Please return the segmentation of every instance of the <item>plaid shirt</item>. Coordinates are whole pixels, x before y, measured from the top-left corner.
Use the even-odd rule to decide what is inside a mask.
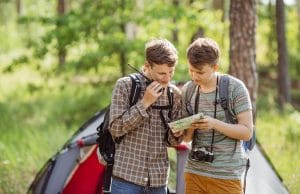
[[[171,145],[176,145],[180,143],[182,138],[175,138],[170,131],[165,129],[160,116],[160,110],[154,109],[150,107],[146,109],[143,105],[141,101],[146,88],[146,79],[141,76],[142,88],[138,102],[130,108],[129,103],[129,98],[132,82],[129,77],[123,77],[118,80],[114,89],[112,99],[110,110],[110,132],[114,138],[125,135],[120,144],[116,144],[115,159],[113,172],[113,176],[120,178],[138,185],[145,186],[156,187],[163,186],[167,184],[169,164],[167,149],[167,144],[165,141],[166,134]],[[179,90],[175,86],[171,85],[170,86],[174,94],[174,102],[172,110],[172,118],[167,117],[169,110],[163,110],[164,117],[168,123],[169,122],[174,119],[179,118],[181,105],[181,96]],[[159,106],[165,106],[170,104],[166,92],[152,105]]]

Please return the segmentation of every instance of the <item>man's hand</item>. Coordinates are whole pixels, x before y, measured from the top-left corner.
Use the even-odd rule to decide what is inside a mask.
[[[153,81],[146,89],[145,93],[143,97],[142,102],[147,109],[150,105],[151,105],[157,100],[159,96],[161,96],[163,92],[162,88],[163,88],[157,81]]]
[[[176,137],[182,136],[184,133],[184,131],[179,131],[172,134]]]
[[[204,119],[201,119],[197,121],[192,123],[192,129],[196,129],[207,130],[214,129],[215,119],[211,117],[207,116],[204,116]]]

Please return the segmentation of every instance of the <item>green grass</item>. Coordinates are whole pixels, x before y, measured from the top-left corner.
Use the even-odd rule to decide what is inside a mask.
[[[13,73],[0,75],[0,172],[0,194],[18,194],[25,193],[35,175],[48,159],[59,150],[62,146],[79,127],[96,112],[107,105],[111,94],[112,84],[106,84],[99,82],[88,83],[89,75],[82,75],[80,80],[71,75],[58,75],[45,78],[42,74],[32,71],[23,69]],[[300,189],[300,161],[299,157],[300,123],[300,113],[292,108],[288,108],[281,112],[277,111],[272,95],[259,95],[257,122],[257,133],[258,139],[261,144],[292,194],[296,194]],[[174,170],[176,154],[172,149],[169,153],[174,160],[171,161],[171,168]],[[170,184],[173,189],[175,186],[175,175],[172,171],[170,175]],[[98,75],[92,75],[93,78]]]
[[[257,136],[259,141],[269,157],[274,166],[279,173],[282,178],[284,183],[289,189],[293,194],[299,193],[300,189],[300,157],[299,159],[300,153],[299,147],[300,143],[300,112],[295,110],[286,110],[282,113],[273,110],[266,112],[262,111],[258,116],[257,123]]]
[[[18,82],[19,78],[16,74],[9,76],[2,76],[0,79],[0,135],[0,193],[7,194],[25,193],[34,176],[47,160],[51,156],[56,153],[71,135],[88,119],[96,112],[108,104],[110,93],[112,86],[101,84],[94,86],[87,84],[81,84],[65,83],[66,79],[48,80],[47,83],[39,84],[43,80],[37,75],[32,75],[28,77],[23,72],[22,82]],[[32,81],[33,77],[36,80]]]

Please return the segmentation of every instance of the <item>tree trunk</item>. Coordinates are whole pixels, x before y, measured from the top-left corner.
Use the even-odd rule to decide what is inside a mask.
[[[256,48],[255,41],[256,19],[256,4],[255,0],[231,0],[230,9],[230,52],[229,54],[230,58],[230,62],[229,73],[234,76],[242,80],[245,84],[248,89],[251,98],[253,109],[254,120],[255,120],[256,110],[257,88],[258,82],[257,84],[258,79],[256,67]]]
[[[58,39],[58,61],[60,66],[64,64],[65,62],[66,54],[66,50],[65,46],[61,44],[61,41],[59,36]],[[65,0],[58,0],[57,9],[57,13],[59,17],[60,15],[60,17],[64,15],[66,11],[66,4]],[[60,21],[58,21],[57,24],[57,29],[59,29],[62,25]]]
[[[176,16],[173,16],[173,20],[174,28],[172,31],[172,39],[174,44],[177,44],[178,42],[178,29],[176,24],[177,22],[177,20]],[[175,9],[178,9],[179,4],[179,0],[173,0],[172,2]]]
[[[124,50],[125,49],[121,49],[120,51],[119,49],[119,62],[122,76],[125,76],[126,74],[126,66],[125,66],[127,62],[126,54]],[[125,35],[126,33],[125,24],[121,23],[120,26],[121,30]]]
[[[299,41],[300,39],[300,0],[296,0],[297,9],[297,13],[298,21],[297,19],[298,23],[298,33],[297,31],[298,35],[297,33],[298,39]],[[300,51],[300,44],[298,40],[298,54]]]
[[[121,72],[122,76],[125,76],[126,74],[126,66],[125,66],[127,61],[126,56],[126,54],[123,48],[121,48],[121,50],[119,52],[120,64]],[[124,35],[126,36],[126,25],[124,20],[121,20],[120,27],[121,30]],[[120,14],[123,14],[125,10],[125,5],[126,7],[125,3],[127,3],[123,0],[121,2],[121,7],[122,13]]]
[[[59,15],[64,15],[66,11],[66,0],[58,0],[57,9],[58,16]]]
[[[224,4],[224,0],[213,0],[212,3],[214,9],[217,10],[223,10],[224,5],[222,4]]]
[[[212,2],[212,6],[214,10],[221,10],[222,12],[222,16],[221,20],[223,23],[226,19],[227,15],[227,5],[228,5],[225,0],[213,0]]]
[[[283,0],[276,0],[276,25],[278,52],[278,63],[277,67],[278,73],[277,71],[278,92],[279,104],[280,108],[283,108],[285,104],[290,102],[290,84],[288,72],[288,59],[285,32],[285,21],[284,4]]]
[[[191,43],[198,38],[204,37],[204,29],[202,27],[198,27],[198,29],[193,35],[190,42]]]
[[[277,48],[276,47],[276,36],[274,32],[275,27],[276,29],[275,18],[275,7],[271,0],[269,0],[268,6],[268,10],[269,22],[270,30],[268,34],[268,50],[266,55],[268,60],[270,63],[270,68],[275,71],[276,64],[275,60],[276,61]]]
[[[127,61],[125,52],[121,51],[123,52],[120,52],[120,65],[122,77],[123,76],[127,75],[126,74],[126,70],[125,66],[126,62]]]
[[[17,15],[20,16],[21,16],[22,12],[22,4],[21,0],[16,0],[16,7]]]

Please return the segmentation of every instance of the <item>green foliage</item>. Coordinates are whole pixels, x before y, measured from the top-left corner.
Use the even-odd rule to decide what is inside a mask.
[[[260,4],[257,11],[259,19],[257,29],[257,59],[258,69],[261,70],[268,69],[269,74],[276,73],[277,70],[276,67],[278,58],[277,51],[276,29],[275,6],[274,4],[268,5]],[[286,20],[286,24],[285,28],[289,63],[289,74],[292,80],[299,80],[298,75],[300,74],[300,70],[299,66],[300,60],[299,54],[300,45],[299,41],[294,41],[299,39],[298,31],[296,26],[298,25],[299,19],[297,15],[297,10],[295,6],[286,6],[285,16]]]
[[[299,80],[300,70],[300,58],[299,54],[300,50],[300,43],[299,39],[300,29],[295,27],[295,24],[297,20],[298,22],[298,26],[300,25],[298,20],[299,20],[296,9],[292,9],[292,7],[288,7],[286,14],[286,25],[287,25],[286,29],[287,36],[286,34],[287,41],[287,45],[289,56],[289,67],[290,75],[292,80]],[[294,40],[299,40],[297,41]]]
[[[209,4],[198,1],[191,5],[186,1],[182,1],[178,5],[174,5],[172,1],[146,1],[136,4],[132,1],[111,0],[101,1],[96,1],[88,0],[81,2],[72,2],[71,6],[65,14],[60,16],[56,16],[55,10],[42,12],[29,12],[18,19],[20,25],[23,25],[25,30],[29,32],[29,36],[24,37],[24,44],[32,49],[32,55],[27,54],[14,61],[9,68],[9,72],[24,64],[21,59],[26,58],[31,65],[35,60],[38,64],[35,68],[40,69],[48,58],[56,56],[58,52],[62,52],[66,51],[67,57],[66,67],[61,68],[53,59],[51,63],[52,68],[48,68],[48,71],[64,70],[87,71],[91,69],[98,69],[104,65],[110,64],[116,66],[124,66],[128,62],[135,65],[141,65],[143,62],[144,43],[152,37],[162,37],[172,40],[172,30],[178,30],[179,42],[173,42],[177,45],[180,52],[180,64],[186,64],[185,54],[185,50],[195,32],[201,27],[205,31],[205,35],[213,38],[217,40],[224,51],[222,57],[222,70],[226,70],[228,66],[228,34],[225,29],[228,29],[228,22],[220,23],[222,16],[222,11],[211,12],[209,9]],[[127,30],[130,25],[133,32],[133,38]],[[46,4],[39,3],[35,6],[41,8]],[[121,55],[125,56],[125,61],[120,60]],[[42,29],[37,31],[31,28]],[[187,78],[179,78],[184,80]]]
[[[63,76],[48,80],[43,80],[40,74],[29,71],[22,71],[0,77],[0,115],[0,133],[2,134],[0,138],[0,149],[1,153],[0,160],[0,193],[24,193],[37,172],[51,155],[53,155],[80,126],[96,112],[107,105],[111,94],[112,84],[102,84],[92,85],[79,79]],[[12,87],[6,87],[9,82]],[[19,80],[22,75],[22,81]]]
[[[116,79],[121,76],[121,70],[128,62],[138,68],[144,63],[144,43],[153,37],[160,37],[169,39],[175,44],[179,52],[179,61],[174,78],[177,82],[190,80],[187,72],[186,49],[194,35],[199,29],[203,30],[205,36],[215,39],[220,45],[222,53],[220,63],[221,72],[226,72],[229,64],[229,24],[228,17],[224,16],[221,10],[212,10],[210,1],[181,1],[176,5],[170,0],[157,1],[101,0],[69,1],[70,7],[64,15],[57,16],[56,9],[56,1],[45,1],[23,0],[23,13],[19,17],[15,12],[15,1],[0,0],[0,130],[0,193],[24,193],[34,176],[48,158],[55,153],[80,125],[93,115],[97,111],[108,104],[113,84]],[[258,113],[257,127],[259,140],[292,193],[299,190],[298,152],[299,143],[299,111],[289,108],[281,112],[277,111],[276,84],[277,45],[275,33],[274,4],[269,8],[264,4],[259,4],[257,10],[258,16],[257,33],[256,38],[257,62],[260,73],[260,85],[257,105]],[[300,66],[299,49],[299,44],[296,25],[298,20],[295,6],[287,6],[286,11],[286,26],[290,73],[293,83],[299,83]],[[59,51],[66,51],[66,64],[59,66],[56,57]],[[299,102],[300,94],[297,88],[292,91],[294,101]],[[173,39],[173,31],[178,31],[178,42]],[[171,183],[174,187],[174,174],[171,174]],[[170,151],[171,158],[175,157],[174,152]],[[175,165],[174,159],[171,164],[172,169]],[[131,26],[132,33],[126,30]],[[133,72],[127,69],[125,73]],[[267,140],[272,139],[272,144]],[[284,157],[279,156],[282,152]],[[121,57],[125,56],[122,62]]]
[[[261,3],[258,7],[257,12],[259,20],[258,19],[257,34],[257,53],[259,53],[257,56],[257,64],[269,67],[274,67],[275,64],[277,64],[277,53],[276,30],[275,32],[276,27],[275,24],[276,20],[275,15],[275,5],[271,4],[266,5]],[[275,71],[275,69],[274,68],[269,71]]]
[[[176,161],[177,157],[177,156],[175,148],[168,148],[168,153],[170,160],[170,167],[168,187],[172,189],[175,189],[176,187],[176,175],[177,159]]]

